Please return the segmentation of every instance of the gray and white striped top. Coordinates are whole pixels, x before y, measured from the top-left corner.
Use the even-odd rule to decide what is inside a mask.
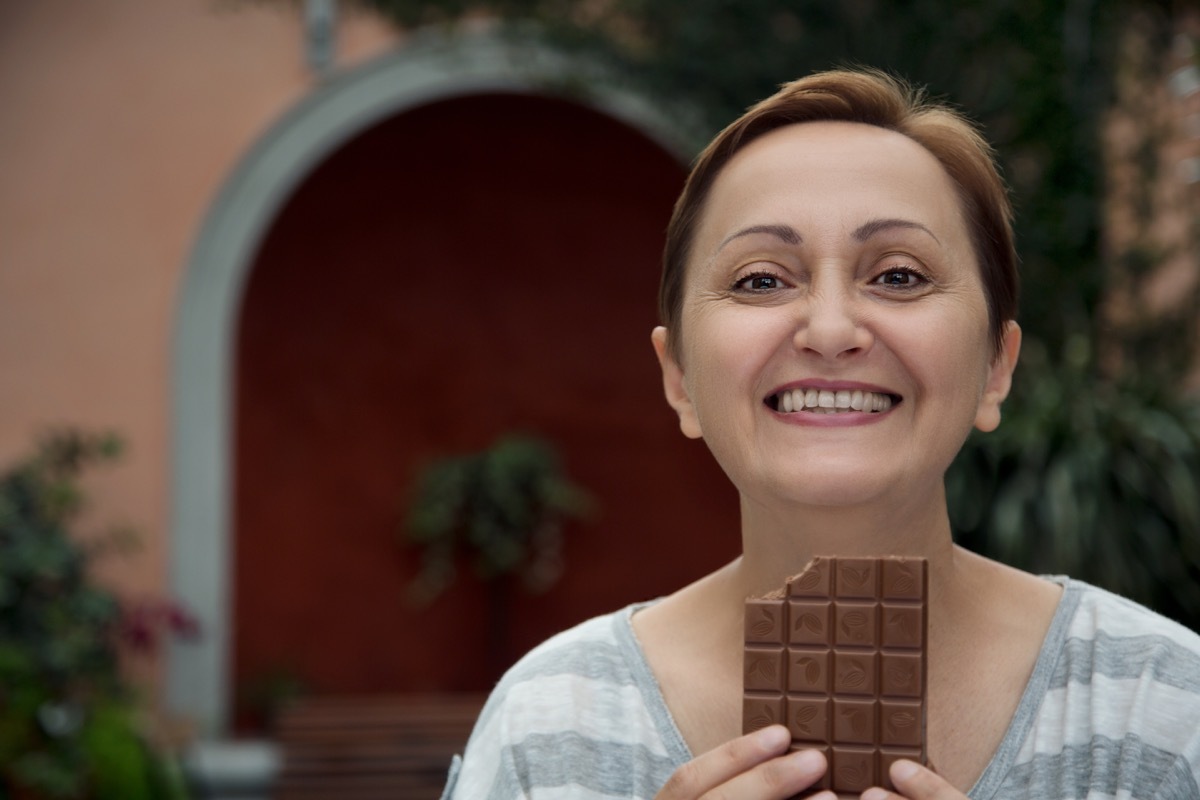
[[[1136,604],[1082,582],[1059,578],[1066,588],[1031,677],[1004,739],[969,795],[976,800],[1100,798],[1200,800],[1200,636]],[[462,759],[455,758],[443,800],[652,798],[676,768],[693,757],[675,725],[631,627],[635,606],[590,620],[543,643],[523,658],[500,682],[483,711]]]

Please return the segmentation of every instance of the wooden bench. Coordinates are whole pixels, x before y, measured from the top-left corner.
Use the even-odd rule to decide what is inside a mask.
[[[286,706],[277,717],[276,731],[283,753],[283,765],[272,796],[278,800],[437,800],[444,785],[453,754],[461,753],[486,696],[474,694],[439,695],[336,697],[302,698]]]

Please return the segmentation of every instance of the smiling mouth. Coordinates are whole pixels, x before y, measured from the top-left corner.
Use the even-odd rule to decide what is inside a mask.
[[[859,390],[823,390],[798,388],[775,393],[765,399],[766,405],[775,411],[783,413],[802,412],[824,414],[833,414],[855,412],[880,413],[888,410],[902,400],[898,395]]]

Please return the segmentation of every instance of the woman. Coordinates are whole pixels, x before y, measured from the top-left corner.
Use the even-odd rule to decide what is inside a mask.
[[[929,560],[928,751],[937,772],[902,760],[891,768],[896,789],[906,798],[1200,797],[1200,638],[1142,608],[1076,581],[1032,576],[964,551],[952,543],[942,477],[971,429],[995,429],[1020,350],[1010,206],[987,145],[965,120],[884,74],[837,70],[790,83],[724,130],[697,160],[669,226],[660,305],[664,325],[652,333],[666,395],[685,435],[704,440],[740,494],[743,552],[738,560],[666,598],[585,623],[534,649],[499,683],[446,790],[449,798],[571,797],[788,798],[814,784],[827,767],[817,751],[787,752],[790,737],[779,725],[741,737],[743,600],[779,588],[814,556],[919,555]],[[875,787],[863,800],[900,796]]]

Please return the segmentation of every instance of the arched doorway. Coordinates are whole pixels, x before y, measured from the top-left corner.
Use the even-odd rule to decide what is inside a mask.
[[[407,110],[365,131],[323,162],[292,195],[263,242],[245,291],[239,330],[236,393],[234,673],[237,688],[289,673],[317,693],[488,689],[512,659],[550,634],[598,613],[678,588],[737,552],[732,497],[711,460],[680,435],[664,402],[649,340],[664,227],[685,173],[675,158],[634,128],[577,102],[531,94],[491,93],[455,97]],[[598,498],[600,515],[567,531],[564,578],[544,597],[512,591],[511,629],[494,654],[487,607],[498,599],[464,570],[451,590],[427,609],[402,602],[419,560],[398,543],[406,492],[422,463],[431,457],[476,450],[513,431],[537,433],[559,446],[571,474]]]
[[[174,346],[171,591],[198,616],[205,633],[198,641],[170,644],[165,702],[170,709],[193,718],[205,734],[220,734],[228,728],[235,662],[234,583],[235,361],[243,289],[260,254],[268,254],[270,235],[295,196],[350,144],[387,126],[385,121],[459,97],[513,95],[566,99],[577,108],[601,114],[674,154],[688,153],[675,128],[639,99],[583,77],[588,68],[526,43],[516,50],[489,36],[445,41],[427,38],[328,83],[293,108],[247,155],[221,190],[197,239],[183,284]],[[651,477],[716,524],[732,501],[712,492],[713,471],[691,486],[691,470],[672,468]],[[565,355],[554,349],[580,340],[547,335],[536,348],[523,347],[517,357],[529,363],[510,365],[510,374],[530,375],[530,367],[578,359],[578,350]],[[555,392],[568,384],[551,382],[537,399],[538,410],[547,412],[540,432],[557,435],[556,425],[578,413]],[[645,338],[647,324],[636,321],[637,355],[623,359],[630,369],[643,369],[655,398],[657,381]],[[603,443],[611,414],[631,418],[620,394],[578,436]],[[650,537],[672,524],[672,505],[661,504],[628,535]],[[674,433],[671,446],[699,470],[713,470],[701,445],[682,443]],[[591,484],[593,466],[564,441],[570,469],[581,482]],[[584,581],[572,591],[594,596],[575,608],[600,607],[611,600],[600,586]],[[492,313],[490,337],[509,329],[519,339],[522,318]],[[657,410],[639,423],[673,431],[669,413],[655,400]],[[392,498],[407,474],[388,474],[379,492]],[[611,317],[602,315],[586,333],[596,340],[613,328]],[[560,326],[578,326],[581,317],[558,306]],[[593,376],[595,396],[602,397],[609,385]],[[538,602],[536,614],[556,613],[554,604]],[[628,454],[630,468],[641,467],[642,452]],[[334,263],[326,279],[335,286],[340,272]],[[428,282],[431,272],[411,275],[414,283]],[[385,372],[401,362],[390,358],[379,367]],[[540,230],[543,245],[558,234]],[[546,628],[573,620],[546,619]],[[664,569],[677,562],[686,571],[686,561],[669,558]],[[486,140],[487,130],[473,130],[471,136]],[[384,639],[396,632],[381,629],[374,635]],[[643,284],[638,302],[650,303]],[[495,213],[496,201],[481,213]],[[626,600],[640,594],[633,586]],[[514,650],[528,643],[519,637]]]

